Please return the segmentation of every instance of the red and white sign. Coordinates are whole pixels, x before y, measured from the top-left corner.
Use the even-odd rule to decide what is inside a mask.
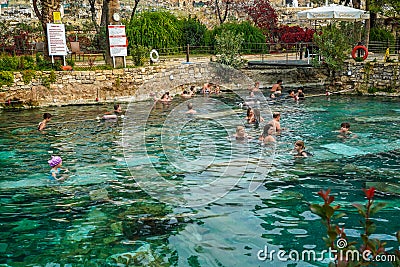
[[[126,35],[125,30],[125,25],[109,25],[108,28],[109,33],[110,53],[111,57],[122,56],[127,56],[127,48],[128,44]]]
[[[67,49],[64,24],[55,24],[49,23],[48,22],[47,27],[48,44],[49,56],[59,55],[64,56],[68,55],[67,54]]]

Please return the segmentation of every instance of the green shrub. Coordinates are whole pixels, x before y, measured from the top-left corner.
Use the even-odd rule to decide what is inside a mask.
[[[226,65],[231,66],[235,68],[239,68],[243,66],[244,62],[241,58],[239,52],[243,42],[243,33],[237,34],[228,30],[222,32],[216,36],[216,44],[217,62]]]
[[[49,78],[45,76],[42,76],[41,81],[42,85],[49,89],[50,89],[50,83],[51,85]]]
[[[356,57],[355,60],[357,62],[363,62],[364,61],[363,57]]]
[[[33,77],[35,76],[36,72],[33,70],[24,70],[20,73],[22,73],[22,79],[23,77],[24,84],[28,84],[31,83]]]
[[[224,31],[229,31],[236,35],[243,35],[243,40],[241,48],[241,51],[246,53],[257,52],[261,52],[262,48],[265,43],[266,39],[261,30],[256,27],[252,26],[248,21],[245,21],[240,23],[225,23],[220,26],[215,28],[207,33],[205,37],[206,45],[215,46],[216,42],[215,36],[219,35]]]
[[[183,34],[182,39],[182,44],[185,45],[189,44],[191,46],[204,46],[205,44],[205,39],[204,37],[207,30],[206,26],[199,21],[196,17],[192,18],[190,15],[188,18],[182,20],[182,30]]]
[[[336,71],[343,69],[345,63],[344,63],[351,51],[352,47],[351,39],[338,27],[337,28],[337,23],[332,23],[327,26],[322,28],[322,34],[314,33],[314,40],[315,44],[319,47],[319,51],[320,55],[324,58],[324,63],[327,67],[332,76]],[[317,57],[313,61],[313,65],[317,66],[320,64]]]
[[[158,12],[144,12],[137,15],[126,25],[126,32],[129,42],[128,49],[133,50],[138,45],[146,47],[151,47],[156,49],[178,47],[182,45],[182,23],[172,14],[168,12],[160,11]]]
[[[135,66],[143,66],[147,59],[149,54],[149,50],[148,48],[141,45],[136,45],[138,46],[133,47],[131,51],[130,50],[133,62]]]
[[[8,71],[0,71],[0,86],[7,85],[7,86],[11,86],[14,82],[14,76],[12,72]]]
[[[19,57],[19,70],[32,70],[36,69],[36,64],[35,60],[32,56],[26,55]]]
[[[369,87],[367,91],[369,92],[367,93],[374,94],[379,91],[378,88],[374,87]]]
[[[73,68],[75,65],[75,63],[73,59],[71,57],[70,59],[66,59],[66,61],[67,65],[71,66]]]
[[[11,71],[18,70],[18,69],[20,62],[19,57],[15,56],[7,56],[7,55],[0,58],[0,69],[4,71]]]
[[[49,75],[49,81],[51,84],[56,82],[57,80],[56,74],[55,74],[54,70],[51,70],[50,74]]]
[[[386,42],[388,41],[391,43],[395,42],[394,41],[394,37],[392,33],[384,29],[376,28],[371,28],[370,33],[370,41]]]
[[[52,66],[51,62],[45,60],[42,54],[38,53],[36,55],[36,60],[37,70],[49,70],[53,67]]]

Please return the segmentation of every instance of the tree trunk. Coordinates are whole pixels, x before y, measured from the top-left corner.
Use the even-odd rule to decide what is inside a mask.
[[[370,19],[368,19],[365,21],[365,25],[366,31],[365,39],[364,43],[367,48],[368,48],[369,44],[370,29],[371,27]],[[369,0],[366,0],[365,4],[366,4],[365,10],[368,12],[369,12]],[[370,15],[371,17],[371,14]]]
[[[91,15],[91,19],[95,27],[96,32],[99,36],[100,32],[100,27],[97,23],[96,14],[96,7],[95,9],[96,0],[89,0],[90,9]]]
[[[34,11],[40,22],[42,26],[44,35],[45,36],[44,51],[44,56],[49,59],[48,50],[48,44],[47,27],[47,23],[49,23],[53,22],[53,12],[60,11],[61,1],[62,0],[33,0],[32,4],[33,6]],[[39,6],[38,1],[40,1],[41,11],[39,10]]]
[[[132,21],[135,14],[137,8],[140,1],[141,0],[135,0],[134,3],[135,1],[133,9],[131,14],[130,21]]]
[[[107,65],[113,65],[112,56],[111,58],[110,51],[109,34],[108,29],[108,25],[119,25],[120,23],[116,21],[113,20],[113,14],[115,13],[119,13],[120,9],[120,7],[119,0],[105,0],[106,3],[107,1],[107,12],[103,8],[103,13],[106,13],[106,31],[107,47],[105,55],[105,60]],[[115,57],[115,67],[122,67],[124,62],[123,57]]]
[[[220,14],[222,13],[222,11],[219,4],[219,0],[215,0],[215,5],[217,16],[219,20],[220,24],[223,24],[225,21],[227,17],[230,5],[230,4],[229,0],[223,1],[223,0],[221,1],[221,5],[225,4],[225,7],[224,14]]]

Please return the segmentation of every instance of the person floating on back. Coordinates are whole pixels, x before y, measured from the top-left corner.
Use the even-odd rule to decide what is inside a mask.
[[[114,109],[111,113],[111,110],[110,112],[106,112],[102,118],[104,120],[113,120],[118,119],[118,116],[116,115],[120,115],[123,112],[121,107],[120,104],[116,104],[114,105]]]
[[[52,116],[50,113],[44,113],[43,116],[43,120],[39,123],[38,128],[39,131],[43,131],[49,121],[51,120]]]

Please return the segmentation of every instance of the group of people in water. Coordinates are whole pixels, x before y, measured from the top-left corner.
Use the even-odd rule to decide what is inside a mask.
[[[62,170],[63,174],[68,172],[68,169],[62,168],[62,158],[59,156],[52,156],[52,157],[48,162],[49,166],[51,167],[50,172],[49,179],[53,181],[63,181],[68,177],[64,175],[60,175]],[[120,104],[116,104],[114,105],[114,109],[113,111],[105,112],[102,118],[103,120],[116,119],[117,119],[119,114],[120,116],[123,112]],[[49,113],[44,113],[43,115],[43,119],[38,125],[38,126],[37,130],[43,133],[45,128],[50,121],[53,116]]]
[[[280,134],[283,129],[280,124],[281,114],[278,112],[274,112],[270,121],[264,125],[263,130],[258,139],[263,144],[272,144],[276,142],[276,136]],[[289,90],[287,95],[282,96],[283,87],[282,86],[282,80],[278,80],[270,89],[270,99],[284,98],[291,98],[297,101],[306,99],[302,88],[299,88],[296,93],[294,90]],[[205,95],[212,94],[219,94],[221,91],[219,85],[210,83],[207,83],[199,90],[192,86],[187,90],[183,90],[181,97],[184,98],[189,98],[198,93]],[[255,107],[254,102],[249,101],[245,101],[244,104],[247,108],[246,121],[248,125],[253,124],[259,126],[264,120],[260,113],[260,109]],[[49,179],[57,181],[62,181],[66,178],[60,174],[62,163],[61,157],[57,156],[53,156],[48,162],[51,168]],[[294,149],[296,153],[295,157],[309,157],[313,155],[305,149],[305,143],[301,140],[297,140],[294,144]],[[353,138],[357,136],[350,131],[350,124],[347,122],[342,122],[338,137],[343,138]],[[236,131],[233,137],[237,140],[243,140],[254,139],[246,133],[246,128],[242,125],[236,127]],[[117,119],[117,116],[122,114],[122,110],[121,105],[115,103],[113,111],[107,112],[103,115],[102,119]],[[43,131],[52,118],[51,113],[43,113],[43,120],[39,123],[38,128],[39,131]],[[155,102],[168,103],[173,99],[169,92],[165,92],[159,100],[154,96]],[[255,93],[260,90],[259,86],[259,82],[256,82],[252,88],[249,88],[250,94],[250,98],[253,98]],[[193,106],[193,103],[189,102],[187,105],[188,109],[185,113],[193,115],[197,113]],[[63,172],[67,171],[65,168]]]

